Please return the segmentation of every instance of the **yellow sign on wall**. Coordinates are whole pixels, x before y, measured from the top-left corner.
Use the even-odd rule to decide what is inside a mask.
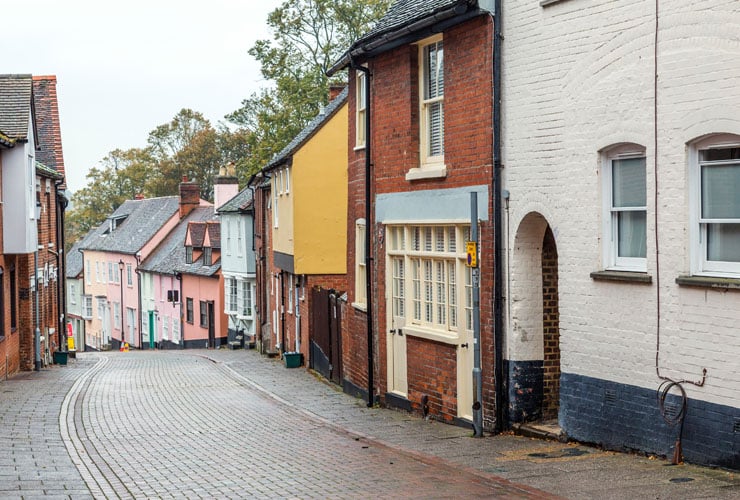
[[[467,258],[466,265],[469,267],[477,267],[477,243],[469,240],[466,244],[466,248]]]

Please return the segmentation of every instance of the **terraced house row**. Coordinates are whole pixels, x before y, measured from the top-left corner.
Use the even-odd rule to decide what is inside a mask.
[[[55,352],[67,348],[67,335],[63,318],[64,302],[64,211],[67,205],[64,178],[64,165],[56,88],[56,77],[52,75],[0,74],[0,183],[2,187],[0,198],[0,377],[5,378],[21,370],[39,369],[52,362]]]
[[[250,179],[236,180],[225,170],[215,184],[227,190],[209,207],[183,183],[180,198],[129,201],[81,245],[80,281],[87,346],[204,347],[255,345],[263,354],[283,357],[287,367],[308,366],[369,403],[402,408],[456,425],[472,426],[476,435],[539,422],[554,422],[567,437],[613,449],[682,456],[695,463],[740,468],[740,230],[740,85],[739,6],[722,0],[674,1],[667,9],[660,0],[490,0],[399,0],[369,33],[354,41],[328,72],[348,85],[333,89],[329,104],[291,143]],[[120,239],[140,211],[148,215],[133,235]]]

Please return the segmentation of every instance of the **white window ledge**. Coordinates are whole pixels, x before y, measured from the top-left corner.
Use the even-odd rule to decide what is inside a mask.
[[[410,181],[415,180],[439,178],[446,178],[446,165],[442,164],[440,165],[436,165],[419,168],[413,168],[408,171],[405,178]]]
[[[406,325],[401,329],[404,334],[437,342],[456,345],[459,341],[459,337],[455,334],[448,332],[426,328],[415,325]]]
[[[362,145],[356,145],[353,149],[355,152],[365,150],[366,147],[365,144],[360,144]]]
[[[352,307],[358,310],[366,313],[367,311],[367,307],[366,303],[360,303],[354,302],[350,305],[352,305]]]
[[[675,279],[676,283],[681,286],[687,286],[722,289],[727,290],[731,289],[740,290],[740,279],[736,278],[717,277],[709,276],[695,276],[680,276]]]

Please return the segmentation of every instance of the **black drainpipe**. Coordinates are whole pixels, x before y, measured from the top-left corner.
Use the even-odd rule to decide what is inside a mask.
[[[494,236],[494,381],[495,403],[495,425],[494,430],[497,434],[503,431],[506,399],[504,394],[503,373],[503,271],[503,246],[502,188],[501,173],[502,167],[501,152],[501,42],[503,37],[502,30],[502,0],[495,0],[493,22],[494,26],[493,41],[493,170]]]
[[[366,224],[365,237],[366,300],[367,326],[368,385],[367,406],[371,407],[374,403],[374,381],[373,377],[374,371],[373,318],[372,271],[371,240],[373,232],[373,227],[371,223],[371,189],[370,185],[371,179],[371,147],[370,92],[370,72],[368,68],[356,64],[350,54],[350,68],[363,72],[365,76],[365,220]]]
[[[54,185],[56,206],[56,239],[57,281],[57,309],[59,316],[58,320],[59,344],[60,351],[68,351],[68,343],[66,325],[67,318],[66,295],[66,256],[64,232],[65,228],[65,211],[68,204],[66,197],[66,193],[60,197],[60,193],[59,186],[65,181],[61,180],[55,180]]]

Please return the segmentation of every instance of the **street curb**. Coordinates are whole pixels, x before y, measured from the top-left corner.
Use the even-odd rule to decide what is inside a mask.
[[[271,392],[257,383],[249,379],[231,367],[225,362],[216,359],[204,354],[194,354],[214,363],[218,367],[262,394],[319,423],[333,430],[338,433],[343,434],[357,441],[361,440],[374,446],[399,453],[429,466],[444,467],[465,472],[482,480],[491,482],[506,488],[517,490],[529,498],[536,498],[559,499],[564,498],[541,490],[513,482],[496,475],[463,465],[387,442],[375,437],[357,431],[351,430],[332,422],[317,414],[298,406]]]

